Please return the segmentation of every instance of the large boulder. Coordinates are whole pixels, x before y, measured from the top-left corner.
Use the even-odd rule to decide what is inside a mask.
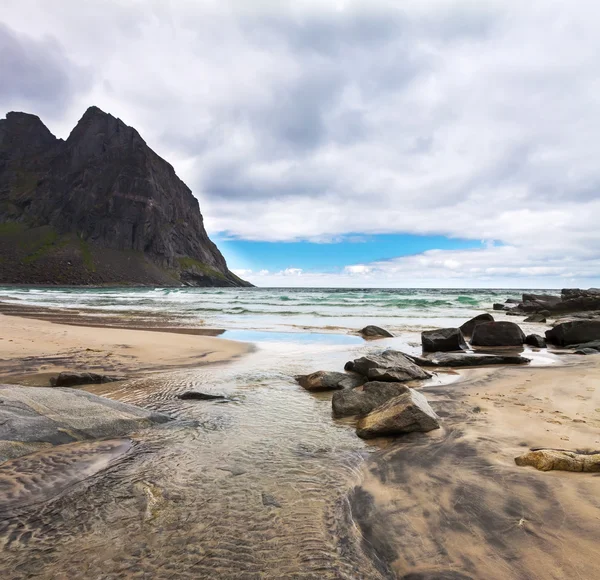
[[[600,472],[600,453],[596,452],[586,453],[579,453],[565,450],[549,449],[539,449],[524,454],[514,459],[517,466],[532,466],[541,471],[558,470],[576,472]]]
[[[392,398],[409,391],[408,387],[401,383],[384,382],[373,381],[367,383],[360,389],[354,389],[338,391],[333,394],[332,401],[332,408],[334,417],[341,417],[358,415],[362,416],[367,414],[387,401]]]
[[[118,376],[106,375],[90,372],[62,372],[55,378],[50,378],[50,385],[58,387],[70,387],[82,385],[99,384],[114,382],[124,380],[124,377]]]
[[[546,348],[546,340],[542,336],[535,334],[531,334],[527,336],[526,335],[525,344],[538,348]]]
[[[505,355],[470,353],[435,353],[427,358],[424,366],[451,367],[455,368],[506,364],[513,365],[530,363],[530,359],[516,355]]]
[[[389,349],[378,355],[368,355],[354,360],[351,365],[346,364],[346,369],[347,367],[371,380],[378,380],[384,375],[390,375],[387,373],[394,372],[394,381],[420,380],[430,378],[430,374],[424,371],[401,352]]]
[[[409,391],[391,399],[359,420],[357,426],[357,435],[365,439],[388,435],[394,435],[417,431],[426,432],[439,428],[439,419],[428,403],[424,395],[410,388]]]
[[[548,294],[542,294],[524,293],[522,296],[522,302],[530,302],[541,301],[546,302],[550,304],[555,304],[561,301],[561,296],[552,295]]]
[[[506,305],[504,304],[498,303],[494,303],[493,306],[493,310],[496,311],[502,311],[507,309]]]
[[[317,371],[308,375],[300,375],[295,377],[299,384],[304,388],[309,391],[335,390],[340,389],[349,389],[357,387],[365,383],[366,379],[362,376],[357,374],[350,374],[338,372],[326,371]]]
[[[369,325],[358,331],[364,338],[380,338],[393,337],[393,335],[388,331],[380,327],[373,325]]]
[[[457,328],[446,328],[427,331],[423,331],[421,334],[422,347],[424,352],[435,352],[450,351],[467,350],[468,348],[461,330]]]
[[[476,326],[470,343],[474,346],[522,346],[525,341],[525,335],[521,329],[517,324],[506,321],[484,323]]]
[[[94,395],[85,391],[68,388],[34,387],[26,387],[0,384],[0,461],[50,446],[88,440],[120,437],[158,423],[164,423],[170,420],[169,416],[153,411]]]
[[[492,315],[488,313],[484,313],[473,318],[461,325],[459,329],[462,333],[464,337],[469,338],[471,337],[474,329],[477,325],[487,322],[493,322],[494,320]]]
[[[547,341],[553,344],[561,346],[565,346],[593,341],[600,339],[600,320],[575,320],[562,323],[556,325],[545,333]]]

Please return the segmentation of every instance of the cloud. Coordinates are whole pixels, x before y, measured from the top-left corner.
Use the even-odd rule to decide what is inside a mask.
[[[77,92],[84,90],[89,80],[87,71],[75,64],[66,54],[62,46],[54,37],[48,36],[38,39],[16,33],[10,28],[0,22],[0,79],[0,106],[8,110],[14,107],[53,116],[64,112]]]
[[[568,274],[590,275],[600,255],[600,168],[595,154],[600,125],[598,91],[600,38],[595,29],[600,7],[591,0],[571,4],[557,0],[421,1],[255,2],[145,2],[142,10],[139,2],[59,0],[62,11],[40,0],[21,0],[2,9],[12,53],[27,64],[22,78],[15,67],[4,70],[0,104],[20,102],[23,109],[42,105],[39,95],[49,92],[49,109],[63,112],[52,128],[65,133],[91,102],[133,124],[156,151],[168,159],[199,198],[208,229],[234,238],[275,241],[337,239],[349,234],[412,233],[487,240],[488,246],[477,252],[426,254],[383,264],[352,264],[335,278],[350,283],[364,277],[401,280],[399,276],[451,281],[529,276],[557,281]],[[80,89],[73,77],[76,65],[89,71],[90,84]],[[302,282],[315,275],[304,271]]]

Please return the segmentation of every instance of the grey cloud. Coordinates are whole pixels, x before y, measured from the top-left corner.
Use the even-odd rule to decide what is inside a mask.
[[[60,114],[68,107],[73,96],[88,84],[88,74],[70,60],[59,43],[54,39],[48,37],[38,40],[15,33],[7,26],[0,23],[0,76],[3,80],[0,84],[0,103],[8,107],[13,106],[26,110],[32,108],[46,115],[52,116]]]

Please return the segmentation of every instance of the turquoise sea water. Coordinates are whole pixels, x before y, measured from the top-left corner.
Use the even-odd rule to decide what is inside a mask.
[[[444,326],[453,326],[481,312],[491,311],[493,302],[503,302],[508,298],[519,298],[523,292],[535,292],[535,290],[477,289],[349,289],[193,288],[76,288],[0,287],[0,301],[16,305],[66,309],[72,311],[82,311],[100,316],[160,317],[182,326],[218,328],[230,330],[249,330],[291,332],[304,331],[335,332],[356,330],[367,324],[378,324],[397,332]]]

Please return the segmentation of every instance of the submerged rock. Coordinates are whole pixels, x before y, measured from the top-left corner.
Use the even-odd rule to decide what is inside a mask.
[[[369,325],[358,331],[362,336],[366,338],[376,338],[393,337],[393,335],[388,331],[380,327],[373,325]]]
[[[574,320],[562,323],[556,325],[545,333],[548,342],[561,346],[566,346],[600,340],[600,320],[595,320]]]
[[[333,394],[332,401],[332,408],[334,417],[341,417],[359,415],[365,415],[392,398],[409,391],[409,389],[406,385],[399,383],[374,381],[366,383],[361,389],[355,389],[338,391]]]
[[[401,352],[392,350],[387,350],[378,355],[369,355],[355,359],[352,363],[352,369],[356,372],[370,379],[375,380],[393,372],[396,381],[404,381],[431,378],[430,374],[424,371]]]
[[[358,387],[366,382],[366,378],[358,374],[351,374],[329,371],[317,371],[308,375],[300,375],[295,378],[301,386],[307,390],[312,391],[346,389]]]
[[[507,364],[513,365],[516,364],[525,364],[530,362],[530,359],[516,355],[475,354],[467,353],[434,353],[428,361],[430,364],[426,366],[453,367],[468,367]]]
[[[493,322],[494,320],[493,316],[489,313],[485,313],[475,317],[461,325],[459,328],[462,333],[464,337],[471,338],[474,328],[478,325],[487,322]]]
[[[88,372],[62,372],[55,378],[51,378],[49,383],[53,386],[60,387],[69,387],[81,385],[98,384],[114,382],[124,380],[126,377],[106,375]]]
[[[489,322],[477,325],[474,330],[471,342],[472,346],[522,346],[525,341],[525,335],[521,329],[517,324],[506,321],[500,321],[496,322]]]
[[[226,401],[230,399],[223,395],[212,394],[195,391],[187,391],[183,393],[176,396],[182,400],[224,400]]]
[[[426,432],[439,428],[439,419],[428,403],[424,395],[410,388],[409,391],[391,399],[359,420],[356,431],[358,436],[365,439],[388,435],[394,435],[417,431]]]
[[[600,452],[582,453],[567,450],[545,449],[539,449],[527,453],[515,458],[515,463],[519,466],[532,466],[541,471],[558,470],[576,472],[600,472]]]
[[[546,348],[546,340],[541,336],[536,334],[532,334],[527,336],[526,335],[525,344],[538,348]]]
[[[172,420],[169,416],[149,410],[95,395],[85,391],[67,388],[27,387],[0,384],[0,461],[32,451],[35,447],[42,448],[49,446],[86,440],[120,437],[155,424],[164,423]]]
[[[456,328],[445,328],[421,332],[421,338],[423,351],[427,352],[450,351],[467,350],[468,348],[462,333],[460,329]]]
[[[597,350],[592,348],[582,348],[580,349],[574,350],[575,354],[584,355],[590,355],[599,354],[600,352],[600,351]]]

